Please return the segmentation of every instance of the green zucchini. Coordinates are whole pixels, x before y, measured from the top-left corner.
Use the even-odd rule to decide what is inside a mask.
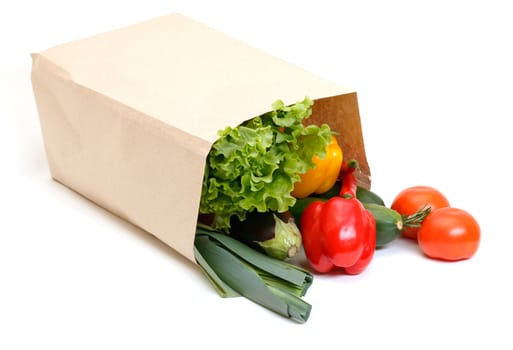
[[[374,203],[363,203],[364,207],[371,212],[376,221],[376,247],[381,247],[391,242],[400,236],[404,226],[403,218],[398,212],[390,208]]]
[[[357,188],[356,195],[357,199],[363,204],[370,203],[379,204],[377,205],[385,206],[385,204],[382,198],[378,195],[370,190],[363,187],[358,186]]]

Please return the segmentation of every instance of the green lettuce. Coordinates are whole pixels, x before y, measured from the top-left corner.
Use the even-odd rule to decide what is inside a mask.
[[[200,214],[214,214],[214,222],[212,226],[218,229],[229,230],[231,217],[235,215],[243,222],[247,213],[253,211],[265,212],[269,211],[284,212],[294,205],[296,200],[291,194],[295,183],[300,179],[299,175],[314,167],[312,158],[316,155],[321,158],[325,158],[327,146],[331,139],[332,132],[327,124],[318,125],[305,125],[304,120],[311,116],[313,101],[307,97],[303,100],[287,107],[280,99],[272,104],[272,111],[249,120],[236,127],[227,127],[219,132],[219,137],[208,154],[204,175],[200,205]]]

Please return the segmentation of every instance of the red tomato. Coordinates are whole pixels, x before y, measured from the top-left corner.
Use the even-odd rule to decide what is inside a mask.
[[[447,207],[435,210],[429,214],[423,222],[418,232],[418,242],[420,247],[424,254],[432,258],[451,261],[467,259],[473,256],[478,248],[480,240],[480,228],[478,223],[472,215],[462,209]]]
[[[391,205],[391,209],[396,211],[403,216],[411,215],[415,213],[423,207],[427,206],[431,207],[431,211],[441,208],[450,206],[449,202],[445,196],[441,192],[434,188],[427,186],[414,186],[405,189],[396,196]],[[417,239],[418,227],[406,226],[402,232],[402,236],[413,239]]]

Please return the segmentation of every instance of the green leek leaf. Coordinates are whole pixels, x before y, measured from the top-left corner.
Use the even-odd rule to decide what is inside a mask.
[[[194,250],[196,259],[202,271],[206,276],[212,284],[220,296],[224,298],[235,297],[241,296],[235,291],[222,280],[215,272],[210,266],[199,252],[195,245]]]
[[[302,295],[304,295],[313,282],[313,275],[308,271],[292,264],[276,259],[270,258],[239,241],[230,237],[225,234],[198,223],[197,234],[202,234],[210,236],[232,252],[249,263],[270,274],[302,288]]]
[[[206,239],[200,235],[195,238],[195,245],[199,254],[221,280],[236,292],[250,300],[264,307],[281,315],[302,323],[307,321],[311,310],[311,305],[283,289],[266,283],[254,268],[241,258],[211,239]],[[272,259],[262,254],[260,255],[265,259]]]

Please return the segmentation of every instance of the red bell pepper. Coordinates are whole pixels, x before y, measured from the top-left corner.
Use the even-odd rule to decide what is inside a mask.
[[[319,273],[325,273],[337,268],[343,269],[345,273],[353,275],[361,273],[370,263],[374,254],[376,239],[376,222],[370,211],[366,210],[356,196],[356,190],[357,186],[354,172],[358,165],[357,161],[353,160],[342,165],[341,174],[342,185],[339,196],[333,197],[326,201],[314,201],[306,207],[301,217],[300,223],[305,254],[311,267]]]

